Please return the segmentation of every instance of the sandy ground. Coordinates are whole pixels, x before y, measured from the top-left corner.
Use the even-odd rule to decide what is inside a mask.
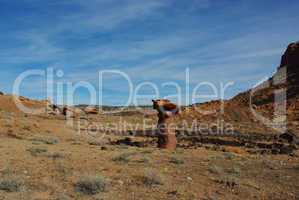
[[[250,154],[240,150],[236,151],[226,152],[196,148],[187,149],[179,148],[175,151],[160,150],[152,146],[143,148],[121,145],[111,145],[105,141],[117,139],[116,137],[107,135],[98,139],[84,135],[78,135],[76,128],[68,127],[62,117],[17,115],[11,112],[1,111],[0,120],[0,199],[35,199],[54,199],[60,200],[71,199],[150,199],[178,199],[182,200],[213,199],[299,199],[299,153],[295,152],[292,156],[286,155],[267,155]],[[101,183],[105,186],[103,190],[97,191],[93,194],[87,194],[77,189],[79,182],[87,177],[101,177]],[[4,184],[8,179],[12,184],[8,186]],[[9,192],[10,187],[18,189]],[[151,137],[143,140],[153,140]]]

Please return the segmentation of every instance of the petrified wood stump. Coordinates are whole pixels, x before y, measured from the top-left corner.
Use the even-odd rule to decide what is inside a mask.
[[[178,107],[174,104],[169,101],[170,100],[166,100],[162,99],[164,100],[152,100],[153,102],[153,108],[157,110],[158,112],[158,118],[159,118],[157,127],[158,143],[158,148],[161,148],[173,150],[176,148],[177,141],[174,128],[171,120],[177,113],[178,115]]]

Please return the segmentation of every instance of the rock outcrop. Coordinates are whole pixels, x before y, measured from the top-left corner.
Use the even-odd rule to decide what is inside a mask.
[[[221,102],[219,102],[218,110],[210,115],[205,115],[198,113],[192,109],[188,113],[184,112],[181,115],[184,119],[191,115],[204,122],[210,121],[214,121],[220,118],[230,123],[234,123],[238,125],[242,123],[246,124],[250,124],[248,128],[245,129],[247,133],[251,129],[256,127],[255,131],[267,132],[268,131],[273,132],[272,125],[275,124],[283,124],[287,123],[287,129],[292,131],[299,137],[299,58],[299,42],[295,42],[288,45],[288,46],[281,58],[281,61],[276,71],[271,78],[251,89],[237,95],[231,99],[224,102],[224,113],[219,112]],[[215,110],[215,106],[216,104],[211,104],[211,102],[196,105],[199,109],[211,111]],[[266,119],[269,119],[270,126],[266,125],[266,123],[259,121],[252,111],[251,108],[255,110],[258,115],[262,116]],[[283,109],[281,115],[278,111],[277,106],[282,106]],[[284,103],[286,108],[286,113],[284,113]],[[236,130],[242,132],[241,128]]]
[[[84,112],[87,114],[98,114],[99,112],[99,110],[95,107],[88,107],[84,109]]]
[[[299,42],[295,42],[297,43],[293,43],[289,44],[283,56],[282,55],[281,63],[279,67],[290,66],[290,67],[295,66],[299,67]]]
[[[179,113],[179,110],[177,106],[169,101],[170,100],[163,99],[161,100],[152,100],[153,104],[153,108],[157,110],[158,112],[158,122],[157,127],[158,133],[158,148],[162,148],[166,149],[173,150],[176,148],[177,142],[175,130],[172,123],[172,118]]]
[[[292,43],[290,44],[282,57],[281,62],[281,66],[280,64],[279,69],[281,68],[285,68],[286,69],[287,79],[288,95],[288,99],[293,98],[298,98],[299,96],[299,42],[295,43]]]

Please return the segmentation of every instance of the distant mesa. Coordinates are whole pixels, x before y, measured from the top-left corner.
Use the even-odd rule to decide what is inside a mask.
[[[0,91],[0,95],[3,96],[4,94],[4,93]]]

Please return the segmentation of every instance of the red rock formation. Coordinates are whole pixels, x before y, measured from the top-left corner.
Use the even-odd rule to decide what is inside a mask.
[[[158,118],[159,118],[157,127],[158,131],[158,147],[166,149],[173,150],[176,148],[177,141],[174,127],[170,127],[172,126],[172,120],[171,120],[174,116],[178,114],[178,107],[174,104],[172,103],[168,100],[162,99],[164,100],[153,100],[153,108],[157,110],[158,112]]]
[[[281,62],[276,71],[271,78],[252,89],[248,90],[237,95],[231,99],[224,102],[224,113],[220,116],[227,122],[240,123],[238,124],[252,122],[250,125],[256,127],[255,131],[260,131],[264,133],[267,130],[264,123],[257,123],[259,122],[253,114],[250,108],[253,107],[256,112],[268,119],[272,120],[274,122],[273,118],[280,119],[279,117],[275,116],[275,106],[282,105],[285,101],[286,105],[287,118],[285,122],[287,123],[287,129],[293,131],[299,136],[299,57],[299,42],[289,44],[281,58]],[[182,118],[187,119],[192,115],[191,121],[194,117],[202,121],[214,121],[217,119],[212,118],[212,115],[202,115],[202,113],[197,113],[195,109],[192,110],[181,114]],[[211,101],[203,104],[194,105],[199,107],[203,110],[214,110],[215,106],[221,108],[217,104],[213,105]],[[219,112],[217,111],[215,115],[219,118]],[[275,102],[275,98],[279,98],[279,101]],[[242,132],[242,129],[236,131]],[[286,96],[284,96],[284,92],[286,92]],[[245,129],[247,133],[249,129]],[[271,133],[274,130],[270,129]],[[283,94],[280,97],[279,94]]]

